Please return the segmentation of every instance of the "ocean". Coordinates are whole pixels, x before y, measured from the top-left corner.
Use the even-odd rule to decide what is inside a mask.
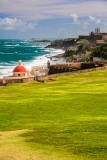
[[[50,44],[51,43],[32,43],[32,41],[28,40],[2,40],[1,38],[0,43],[0,78],[1,78],[5,75],[11,75],[14,68],[18,65],[18,61],[20,60],[22,61],[22,65],[28,70],[32,70],[30,69],[34,66],[45,66],[47,65],[47,61],[51,59],[48,57],[50,57],[55,55],[64,53],[64,51],[59,49],[49,49],[45,48],[46,46]]]

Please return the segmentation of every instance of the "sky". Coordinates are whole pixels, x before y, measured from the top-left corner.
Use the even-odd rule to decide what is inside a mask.
[[[88,32],[94,31],[96,27],[100,28],[102,32],[107,32],[107,0],[0,0],[0,39],[29,39],[33,38],[38,39],[45,39],[54,38],[52,39],[69,38],[78,37],[78,35],[85,35],[90,33]]]

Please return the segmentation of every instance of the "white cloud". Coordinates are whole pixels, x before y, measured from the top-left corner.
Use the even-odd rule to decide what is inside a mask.
[[[31,0],[0,0],[0,13],[3,14],[8,14],[12,16],[13,17],[15,17],[26,20],[36,20],[54,18],[58,18],[69,17],[70,13],[75,13],[76,10],[76,14],[80,16],[78,17],[84,16],[88,16],[92,15],[93,16],[106,17],[107,13],[107,1],[87,1],[85,0],[80,3],[80,1],[70,0]]]
[[[28,23],[19,19],[15,18],[10,18],[6,17],[4,18],[0,18],[0,29],[5,30],[12,30],[16,29],[20,30],[33,29],[34,28],[36,24],[30,23]]]
[[[97,23],[101,23],[101,20],[93,16],[89,16],[90,20],[95,21]]]
[[[71,14],[71,16],[74,20],[75,23],[79,22],[78,21],[78,15],[76,13],[72,13],[74,14]]]

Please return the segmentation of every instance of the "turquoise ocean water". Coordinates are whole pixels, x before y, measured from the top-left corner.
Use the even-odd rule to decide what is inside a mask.
[[[49,61],[49,56],[51,56],[62,53],[63,52],[62,50],[48,49],[44,48],[50,43],[32,43],[31,41],[25,40],[2,40],[1,38],[0,43],[0,77],[3,77],[5,75],[11,75],[14,68],[14,67],[18,65],[18,60],[21,59],[22,61],[22,65],[26,67],[27,70],[29,70],[33,67],[31,66],[46,66],[48,59]]]

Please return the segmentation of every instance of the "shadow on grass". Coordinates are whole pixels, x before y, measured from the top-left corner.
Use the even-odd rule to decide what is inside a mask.
[[[94,160],[96,159],[98,160],[102,160],[106,159],[106,143],[105,145],[106,139],[106,134],[105,125],[104,121],[92,121],[88,122],[81,122],[75,123],[75,122],[68,125],[59,126],[43,127],[34,129],[34,131],[29,132],[22,135],[20,135],[26,137],[26,142],[30,142],[33,148],[35,145],[35,148],[37,144],[42,145],[48,147],[49,151],[52,147],[56,148],[54,149],[63,153],[71,155],[73,154],[77,156],[81,155],[83,157],[87,159],[90,158]]]

